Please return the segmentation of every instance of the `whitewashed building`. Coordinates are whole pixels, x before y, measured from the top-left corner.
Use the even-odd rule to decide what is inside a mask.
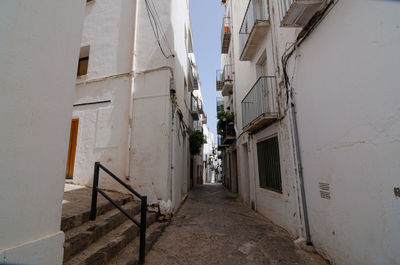
[[[219,148],[223,150],[223,176],[225,185],[233,191],[238,191],[241,198],[253,208],[307,243],[312,243],[318,252],[334,264],[400,264],[400,257],[397,250],[400,240],[400,194],[398,173],[400,169],[399,157],[400,126],[397,103],[400,96],[397,83],[396,72],[400,65],[400,54],[397,47],[400,42],[400,3],[396,1],[325,1],[251,0],[247,1],[227,0],[221,36],[221,69],[233,68],[217,76],[217,89],[222,91],[225,111],[234,111],[234,139],[227,141],[229,129],[222,130]]]
[[[67,156],[70,119],[72,111],[74,87],[84,13],[84,2],[80,0],[59,1],[47,0],[28,1],[20,0],[0,0],[0,118],[1,124],[0,137],[0,264],[20,264],[47,265],[62,264],[63,254],[64,233],[60,229],[61,213]]]
[[[206,124],[203,125],[203,130],[206,141],[203,148],[203,153],[204,173],[203,175],[204,183],[216,183],[217,181],[215,173],[215,169],[217,168],[217,160],[216,147],[217,149],[214,139],[214,135],[211,130],[210,131]]]
[[[110,1],[104,0],[96,0],[87,3],[76,86],[74,108],[71,127],[70,158],[66,175],[74,183],[92,186],[94,162],[98,161],[141,193],[147,195],[150,204],[157,203],[163,212],[169,213],[174,211],[188,191],[197,181],[202,164],[201,155],[191,156],[189,149],[189,136],[192,131],[201,128],[203,111],[198,72],[194,56],[188,2],[184,0],[176,1],[147,0],[143,1],[127,0]],[[125,192],[114,180],[100,177],[100,187]]]

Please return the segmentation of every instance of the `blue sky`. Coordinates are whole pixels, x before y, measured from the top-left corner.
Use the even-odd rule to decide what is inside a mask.
[[[216,116],[216,99],[217,95],[216,86],[216,71],[220,66],[221,47],[220,44],[222,21],[224,13],[224,7],[221,3],[221,0],[190,0],[189,4],[192,28],[194,51],[199,71],[200,80],[202,85],[202,91],[204,108],[208,119],[207,124],[216,137],[216,125],[217,121]]]

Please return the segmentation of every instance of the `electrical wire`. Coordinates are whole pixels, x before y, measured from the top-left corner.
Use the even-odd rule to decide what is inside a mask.
[[[166,36],[165,31],[163,27],[163,23],[161,21],[154,3],[153,0],[150,0],[151,4],[152,3],[154,11],[155,11],[155,16],[159,24],[160,29],[162,36],[162,37],[168,48],[170,53],[173,54],[172,50],[169,44],[169,42]]]
[[[155,11],[153,11],[150,5],[148,0],[145,0],[145,3],[146,9],[150,22],[155,38],[163,56],[167,59],[168,59],[175,56],[171,51],[169,47],[168,42],[166,38],[164,33],[162,31],[161,24],[162,24],[158,16],[156,17],[155,13],[157,12],[153,2],[153,7]],[[160,31],[163,36],[164,42],[166,42],[169,50],[170,50],[170,55],[167,56],[163,48],[162,47],[160,37]]]
[[[288,106],[289,100],[292,96],[293,91],[291,88],[291,83],[289,79],[288,71],[287,69],[289,60],[294,53],[297,49],[304,41],[314,30],[318,26],[322,20],[333,7],[333,6],[337,4],[338,0],[332,0],[327,4],[325,8],[316,13],[310,20],[299,34],[296,39],[296,41],[289,46],[284,53],[281,59],[283,71],[283,75],[286,91],[286,103]]]

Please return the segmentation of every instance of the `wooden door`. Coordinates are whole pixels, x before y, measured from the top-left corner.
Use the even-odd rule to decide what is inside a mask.
[[[71,123],[70,136],[68,154],[66,172],[66,178],[68,179],[72,179],[73,177],[74,166],[76,150],[77,141],[78,129],[79,119],[72,119]]]

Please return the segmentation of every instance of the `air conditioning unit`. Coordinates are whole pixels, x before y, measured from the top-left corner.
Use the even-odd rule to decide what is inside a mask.
[[[286,27],[301,27],[305,26],[308,22],[315,14],[317,12],[324,6],[325,6],[328,0],[278,0],[280,17],[281,19],[281,26]]]

